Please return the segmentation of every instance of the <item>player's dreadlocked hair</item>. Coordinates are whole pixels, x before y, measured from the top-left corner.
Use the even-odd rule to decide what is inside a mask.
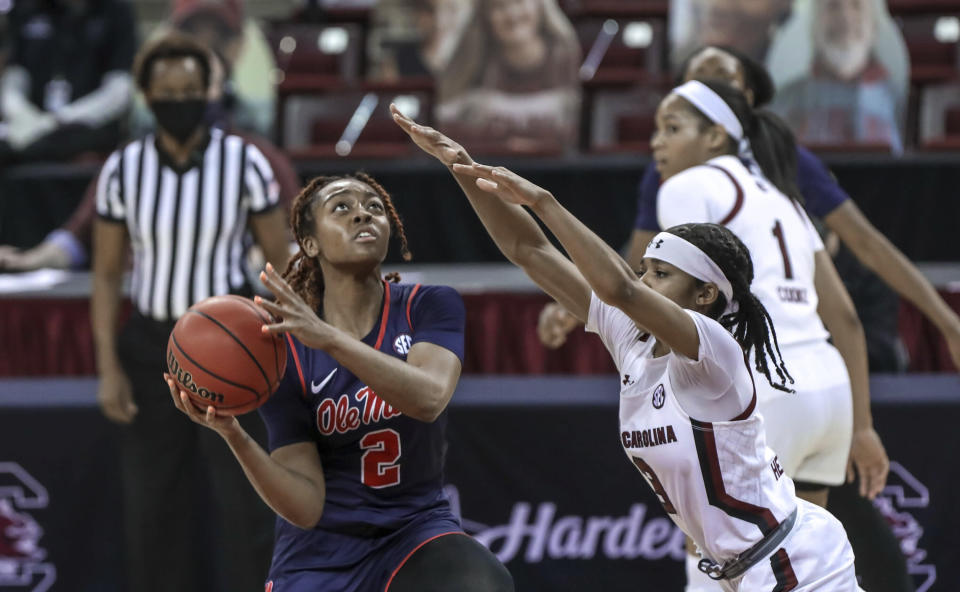
[[[382,200],[390,222],[391,231],[399,238],[403,260],[408,261],[412,258],[402,222],[387,191],[369,175],[357,172],[351,175],[337,176],[322,176],[312,179],[296,197],[291,207],[290,224],[300,249],[290,261],[283,275],[295,292],[299,295],[316,311],[321,312],[324,288],[324,279],[319,262],[314,258],[307,256],[302,242],[316,228],[313,208],[321,189],[332,182],[347,179],[353,179],[369,185]],[[384,278],[389,281],[400,282],[400,276],[395,273],[390,273]]]
[[[779,349],[775,328],[765,307],[750,290],[754,274],[752,262],[749,251],[742,241],[727,228],[716,224],[684,224],[669,228],[665,231],[684,239],[697,247],[713,260],[731,283],[734,300],[740,305],[735,313],[721,316],[727,305],[725,296],[721,293],[707,315],[717,320],[731,332],[743,349],[746,357],[753,348],[755,368],[763,374],[774,388],[788,392],[794,392],[786,384],[795,382],[786,367]],[[768,362],[773,362],[773,367],[779,379],[779,384],[773,380]]]

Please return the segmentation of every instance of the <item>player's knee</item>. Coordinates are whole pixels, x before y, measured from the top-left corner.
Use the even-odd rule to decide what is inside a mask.
[[[499,561],[493,553],[472,539],[464,538],[454,543],[460,548],[459,556],[462,562],[460,572],[460,581],[456,589],[465,592],[514,592],[515,588],[512,576],[505,566]]]
[[[514,582],[511,575],[504,565],[497,561],[492,561],[489,565],[485,566],[484,573],[477,585],[469,587],[471,592],[515,592]]]
[[[459,592],[514,592],[515,588],[512,576],[507,569],[490,550],[483,546],[473,539],[468,537],[457,537],[449,540],[450,546],[445,550],[454,552],[457,559],[452,561],[448,557],[448,565],[454,563],[460,563],[458,571],[460,580],[455,588]]]

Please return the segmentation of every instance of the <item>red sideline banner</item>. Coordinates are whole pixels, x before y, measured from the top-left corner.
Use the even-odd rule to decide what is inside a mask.
[[[465,373],[490,374],[607,374],[615,371],[609,356],[598,338],[581,330],[573,331],[562,348],[552,352],[542,346],[536,334],[537,319],[548,298],[540,293],[497,293],[463,294],[467,313]],[[81,298],[0,298],[0,377],[89,376],[96,372],[89,315],[89,299]],[[908,303],[901,303],[899,331],[910,358],[910,370],[917,372],[951,372],[953,367],[945,341],[933,325]],[[960,311],[960,293],[943,291],[941,295],[956,310]]]

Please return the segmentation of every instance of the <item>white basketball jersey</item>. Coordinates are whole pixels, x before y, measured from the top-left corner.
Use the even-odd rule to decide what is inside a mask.
[[[780,346],[824,340],[829,336],[817,312],[818,300],[814,283],[814,254],[824,247],[815,229],[801,206],[783,194],[764,177],[753,175],[735,156],[720,156],[702,165],[690,168],[667,180],[659,190],[657,202],[658,219],[662,229],[684,223],[705,222],[721,224],[730,229],[750,250],[754,268],[754,278],[751,289],[771,315]]]
[[[763,420],[752,404],[737,418],[716,422],[699,421],[690,417],[680,403],[694,397],[705,398],[712,389],[714,398],[730,394],[750,396],[755,404],[751,375],[738,342],[719,323],[692,311],[687,311],[696,324],[701,343],[697,362],[673,352],[657,358],[652,357],[654,338],[646,339],[627,315],[592,296],[587,330],[598,333],[611,353],[621,375],[620,420],[620,439],[626,454],[653,488],[670,517],[698,546],[707,557],[722,563],[750,548],[774,528],[796,508],[793,483],[781,469],[773,451],[765,445]]]

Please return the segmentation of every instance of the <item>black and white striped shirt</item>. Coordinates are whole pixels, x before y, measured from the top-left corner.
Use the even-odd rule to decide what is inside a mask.
[[[161,321],[179,318],[194,303],[211,296],[241,291],[245,286],[243,238],[249,215],[268,211],[277,205],[279,189],[268,161],[258,149],[239,137],[212,128],[207,146],[199,150],[183,169],[176,168],[157,148],[152,134],[128,144],[110,155],[101,172],[97,188],[97,213],[103,219],[127,224],[134,256],[131,297],[137,309],[146,317]]]

